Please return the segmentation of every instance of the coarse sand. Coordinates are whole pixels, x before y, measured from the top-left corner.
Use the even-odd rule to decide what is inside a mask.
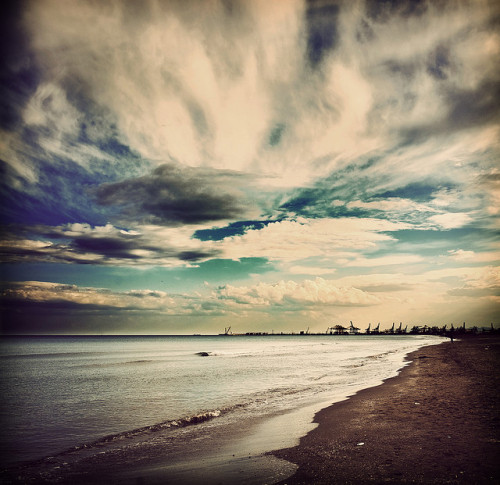
[[[500,335],[489,334],[468,337],[422,348],[410,354],[408,358],[412,363],[403,369],[398,376],[387,380],[382,385],[364,390],[347,400],[320,411],[314,419],[320,425],[300,440],[299,446],[274,452],[275,456],[291,461],[299,466],[296,474],[280,483],[293,484],[359,484],[370,483],[467,484],[500,483]]]

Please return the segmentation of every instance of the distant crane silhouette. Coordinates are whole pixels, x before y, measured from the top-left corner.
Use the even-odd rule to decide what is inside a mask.
[[[339,324],[333,327],[334,332],[334,335],[344,335],[347,333],[346,328]]]

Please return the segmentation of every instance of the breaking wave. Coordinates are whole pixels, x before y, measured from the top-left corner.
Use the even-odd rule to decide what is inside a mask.
[[[63,455],[77,451],[99,447],[122,440],[157,432],[171,428],[181,428],[205,422],[216,418],[227,412],[230,409],[216,409],[173,420],[169,420],[151,425],[138,428],[131,430],[105,436],[94,441],[75,446],[53,455],[50,458]]]

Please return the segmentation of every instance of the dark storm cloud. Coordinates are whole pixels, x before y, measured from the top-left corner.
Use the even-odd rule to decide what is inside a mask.
[[[453,128],[465,128],[498,122],[500,119],[500,69],[498,69],[496,79],[488,79],[483,82],[475,89],[459,89],[451,90],[446,93],[446,97],[450,110],[449,118]]]
[[[121,308],[106,304],[85,303],[74,301],[68,301],[61,298],[48,301],[40,301],[28,299],[17,296],[2,296],[0,303],[0,309],[2,316],[1,331],[5,334],[36,334],[41,332],[46,333],[74,333],[94,331],[102,332],[102,322],[98,325],[93,324],[90,319],[95,318],[104,318],[113,320],[108,330],[114,327],[119,328],[123,327],[123,322],[127,315],[134,315],[136,318],[139,311],[142,317],[152,313],[157,313],[157,310],[139,308],[132,306]]]
[[[62,334],[94,330],[100,333],[102,332],[102,320],[99,326],[93,326],[88,322],[91,316],[108,318],[118,313],[115,309],[96,305],[81,305],[77,303],[65,302],[41,302],[10,300],[2,299],[0,306],[2,314],[1,330],[4,335],[51,333]],[[123,320],[123,312],[117,316]]]
[[[245,181],[245,177],[235,172],[201,168],[181,168],[173,164],[164,164],[155,169],[151,175],[125,180],[120,182],[102,185],[96,191],[98,203],[105,206],[118,206],[126,218],[141,220],[163,225],[196,224],[211,221],[239,218],[246,212],[242,199],[242,194],[234,190],[234,186],[241,186]]]
[[[391,20],[394,16],[409,17],[423,15],[427,10],[428,6],[426,0],[366,0],[366,11],[369,18],[377,22],[383,23]],[[439,5],[439,2],[432,2],[438,5]]]
[[[138,256],[130,252],[133,250],[143,246],[138,246],[137,242],[132,239],[115,237],[86,237],[84,236],[73,239],[70,246],[78,252],[90,252],[102,255],[106,257],[139,259]]]
[[[61,262],[80,264],[128,264],[155,263],[180,261],[193,263],[219,256],[219,251],[212,249],[196,249],[186,248],[180,243],[170,243],[161,237],[156,239],[150,235],[124,231],[108,225],[100,228],[93,228],[87,225],[76,224],[56,227],[46,226],[9,226],[0,243],[0,256],[4,262],[27,262],[38,261]]]
[[[401,129],[400,136],[408,146],[420,143],[434,137],[456,133],[462,130],[476,129],[482,126],[492,126],[500,121],[500,70],[496,79],[486,80],[474,88],[468,89],[449,87],[441,87],[440,94],[444,105],[447,109],[447,113],[444,119]]]
[[[438,46],[435,50],[429,57],[427,71],[438,80],[443,80],[448,78],[448,74],[447,69],[450,65],[450,61],[449,57],[450,53],[448,48],[443,46]]]
[[[28,38],[22,26],[22,15],[25,2],[8,0],[2,3],[0,19],[0,127],[7,130],[14,129],[20,122],[22,117],[21,112],[29,98],[35,90],[40,79],[41,73],[34,56],[30,50]]]
[[[69,301],[63,300],[65,299],[47,301],[25,300],[16,297],[12,298],[8,297],[2,297],[1,305],[2,311],[9,312],[13,312],[21,314],[25,311],[34,315],[38,312],[44,313],[45,312],[52,313],[57,312],[66,313],[74,311],[78,311],[82,314],[99,312],[100,313],[116,312],[116,308],[109,305],[103,305],[88,303],[82,303]]]
[[[337,26],[337,19],[340,9],[338,5],[334,4],[330,4],[320,1],[310,0],[307,5],[306,20],[308,32],[307,45],[307,51],[310,63],[315,68],[323,59],[335,46],[338,37]]]

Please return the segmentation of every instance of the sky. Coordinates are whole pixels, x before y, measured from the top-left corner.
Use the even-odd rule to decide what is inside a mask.
[[[451,1],[145,0],[32,0],[6,3],[1,16],[0,127],[1,312],[3,333],[60,334],[214,334],[230,326],[234,332],[324,332],[328,327],[353,321],[357,327],[404,325],[500,325],[500,175],[499,154],[500,4],[495,0]]]

